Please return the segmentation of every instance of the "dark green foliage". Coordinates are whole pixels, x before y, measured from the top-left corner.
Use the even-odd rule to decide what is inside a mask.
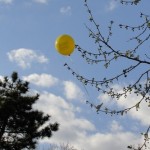
[[[49,123],[46,127],[41,128],[42,126],[43,125],[49,121],[50,117],[49,115],[45,115],[41,112],[32,108],[32,105],[39,99],[39,95],[32,95],[32,96],[28,94],[29,89],[28,84],[29,86],[29,83],[23,81],[18,78],[18,74],[15,72],[11,75],[11,79],[8,79],[8,77],[4,77],[4,81],[0,81],[0,149],[3,150],[20,150],[25,148],[28,149],[35,149],[36,143],[37,143],[37,139],[47,137],[51,137],[53,131],[57,131],[58,129],[58,123],[54,123],[54,124]]]

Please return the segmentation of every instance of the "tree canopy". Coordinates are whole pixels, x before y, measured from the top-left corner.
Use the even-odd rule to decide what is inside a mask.
[[[33,104],[35,104],[39,98],[38,94],[33,95],[29,94],[29,83],[18,78],[18,74],[17,72],[13,72],[11,76],[11,79],[7,77],[4,77],[4,79],[0,81],[0,149],[2,150],[6,149],[8,150],[35,149],[36,145],[38,139],[46,137],[50,138],[52,135],[53,130],[54,132],[58,130],[58,124],[57,122],[53,123],[50,123],[50,117],[49,115],[45,115],[43,112],[33,109]]]

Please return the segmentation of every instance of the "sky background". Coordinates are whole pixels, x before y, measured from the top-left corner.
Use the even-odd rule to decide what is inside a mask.
[[[128,145],[141,142],[141,138],[140,133],[145,131],[150,122],[148,108],[142,103],[142,108],[137,112],[133,109],[128,115],[122,116],[111,116],[100,113],[101,114],[96,114],[95,110],[90,108],[85,102],[87,99],[95,103],[105,102],[105,105],[113,107],[114,105],[122,108],[130,106],[134,104],[134,100],[139,98],[134,95],[130,95],[126,100],[123,99],[117,102],[111,101],[109,99],[106,95],[96,92],[92,87],[87,87],[88,94],[82,84],[77,81],[67,69],[63,66],[66,61],[75,71],[85,75],[90,78],[94,76],[99,79],[105,77],[110,77],[120,71],[121,67],[131,62],[124,62],[121,64],[114,64],[112,68],[108,72],[102,65],[94,66],[89,66],[83,61],[79,53],[75,50],[73,54],[69,57],[61,56],[55,49],[54,43],[57,37],[62,34],[69,34],[74,38],[75,43],[88,50],[94,51],[96,47],[93,41],[88,36],[88,32],[85,26],[85,24],[92,28],[93,28],[92,24],[88,21],[89,16],[84,5],[84,0],[0,0],[0,66],[1,70],[0,75],[0,79],[4,76],[10,76],[13,71],[17,71],[21,79],[29,81],[30,83],[31,92],[37,92],[40,94],[40,98],[33,108],[37,108],[52,116],[51,120],[60,123],[60,128],[58,132],[54,134],[52,138],[39,141],[39,149],[45,148],[46,150],[48,144],[55,144],[68,143],[81,150],[111,150],[125,150]],[[114,20],[115,24],[113,30],[113,37],[111,40],[112,45],[118,49],[128,49],[134,43],[128,43],[126,42],[132,34],[128,31],[125,31],[118,28],[119,23],[133,25],[143,22],[139,19],[140,11],[148,15],[150,9],[149,0],[143,0],[139,6],[122,6],[119,2],[112,0],[89,0],[89,5],[93,13],[95,19],[101,27],[103,35],[107,35],[108,29],[109,21]],[[133,81],[137,74],[135,73],[129,77],[127,81],[122,81],[121,85],[114,85],[118,91],[120,90],[122,85]]]

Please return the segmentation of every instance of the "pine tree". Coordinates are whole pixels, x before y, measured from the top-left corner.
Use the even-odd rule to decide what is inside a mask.
[[[32,106],[39,98],[39,94],[33,95],[29,94],[29,83],[25,81],[20,80],[17,73],[13,72],[10,80],[8,77],[4,77],[4,79],[0,81],[0,149],[3,150],[13,150],[30,149],[35,149],[37,142],[38,139],[46,137],[50,138],[52,136],[52,132],[58,130],[58,123],[53,123],[53,124],[49,122],[50,116],[48,115],[44,115],[43,112],[36,110],[33,109]],[[46,126],[42,127],[46,122]]]

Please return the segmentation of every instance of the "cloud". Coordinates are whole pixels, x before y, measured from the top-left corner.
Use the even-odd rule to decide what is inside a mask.
[[[117,133],[115,132],[119,132],[123,130],[123,128],[117,121],[113,120],[111,126],[111,131]]]
[[[101,133],[89,134],[86,132],[85,132],[82,130],[77,131],[76,129],[72,128],[72,131],[71,131],[66,128],[63,132],[67,132],[65,133],[67,134],[63,133],[63,135],[60,139],[60,132],[59,130],[56,136],[55,135],[49,140],[43,140],[43,142],[55,144],[61,143],[67,143],[67,142],[74,146],[75,148],[89,150],[101,150],[99,149],[106,150],[126,150],[128,145],[133,144],[133,145],[139,143],[140,143],[141,139],[140,140],[137,136],[130,132],[124,132],[110,133],[112,132],[106,133]],[[74,139],[70,138],[72,139],[65,138],[71,133],[71,137],[76,135],[76,137]],[[57,140],[57,143],[56,142]]]
[[[34,108],[41,110],[46,113],[50,114],[52,116],[51,120],[53,121],[57,121],[60,123],[60,127],[59,131],[54,134],[51,139],[48,139],[40,140],[40,144],[48,143],[51,144],[68,143],[79,149],[100,150],[100,149],[104,150],[117,149],[126,150],[127,145],[133,144],[135,143],[139,143],[141,139],[136,135],[130,132],[124,131],[123,127],[116,121],[114,119],[112,122],[109,126],[109,130],[107,132],[103,133],[99,132],[96,128],[94,124],[92,123],[87,119],[81,116],[79,117],[76,116],[76,107],[70,103],[66,101],[62,97],[54,95],[54,94],[46,92],[42,92],[44,93],[41,93],[39,101],[34,105]]]
[[[139,94],[137,97],[136,93],[135,95],[133,90],[131,94],[127,94],[127,98],[122,97],[118,100],[113,100],[106,94],[101,94],[98,98],[105,103],[103,104],[106,105],[112,108],[113,107],[116,105],[121,109],[128,108],[135,105],[136,103],[140,101],[141,97]],[[144,100],[140,105],[140,109],[136,110],[136,108],[131,109],[128,114],[129,115],[134,119],[135,119],[141,122],[141,124],[146,126],[150,124],[149,113],[150,115],[150,110],[147,103]],[[113,87],[118,93],[122,93],[124,92],[120,89],[123,89],[123,87],[118,85],[114,85]]]
[[[50,87],[58,83],[58,79],[54,77],[51,75],[43,73],[39,75],[40,74],[33,73],[35,74],[30,74],[29,76],[25,76],[24,75],[23,80],[25,80],[35,85],[42,87]]]
[[[4,80],[4,76],[1,76],[0,74],[0,81],[3,81]]]
[[[64,92],[67,99],[71,100],[76,99],[83,100],[84,96],[84,95],[79,87],[74,83],[70,81],[64,81],[63,83],[64,87],[64,91],[66,92]]]
[[[112,11],[117,8],[118,4],[116,0],[110,0],[109,4],[106,6],[106,10],[108,11]]]
[[[27,76],[23,76],[23,80],[25,80],[35,85],[42,87],[50,87],[55,85],[58,84],[59,80],[58,78],[52,76],[52,75],[44,73],[40,74],[39,74],[33,73],[35,74],[31,74]],[[71,81],[64,81],[60,83],[60,86],[63,86],[63,91],[65,98],[69,100],[73,100],[77,99],[81,101],[84,99],[84,94],[80,88],[74,83]]]
[[[125,150],[127,149],[127,145],[132,142],[133,143],[139,142],[138,141],[137,137],[133,134],[129,132],[120,132],[114,133],[108,132],[110,133],[97,133],[87,137],[85,137],[85,141],[82,140],[82,145],[85,144],[85,149],[89,149],[98,150],[102,149],[103,150]]]
[[[77,138],[77,135],[79,131],[87,131],[85,130],[91,131],[95,130],[95,126],[89,121],[87,119],[81,118],[77,118],[75,114],[76,111],[77,113],[78,107],[76,107],[64,100],[62,97],[54,95],[54,94],[46,92],[44,92],[40,94],[40,98],[38,103],[36,104],[35,104],[34,108],[37,108],[42,111],[51,115],[52,115],[52,119],[59,122],[61,124],[59,132],[59,137],[62,141],[64,138],[64,134],[66,134],[65,139],[69,141],[70,140],[72,141]],[[73,128],[74,130],[74,131],[72,130]],[[66,132],[67,129],[67,134]],[[77,129],[77,133],[76,131]]]
[[[64,15],[71,15],[71,6],[67,6],[65,7],[61,7],[60,9],[60,13]]]
[[[0,3],[9,4],[10,4],[14,1],[12,0],[0,0]]]
[[[11,51],[7,53],[7,55],[10,61],[18,63],[16,64],[20,66],[20,67],[25,69],[26,68],[31,67],[31,64],[34,63],[38,63],[43,64],[41,63],[46,63],[48,62],[48,58],[47,58],[43,55],[38,55],[35,51],[30,49],[21,48],[19,49],[11,50]]]
[[[134,108],[131,110],[130,111],[128,114],[134,119],[136,119],[140,121],[143,125],[148,125],[150,124],[149,113],[150,115],[150,110],[147,103],[144,101],[140,104],[140,108],[137,112],[136,108]],[[122,107],[124,108],[128,107],[126,108],[133,106],[139,101],[140,101],[141,97],[139,96],[134,95],[136,94],[132,94],[128,95],[128,99],[127,97],[126,99],[122,97],[118,102],[117,100],[117,104]]]
[[[33,1],[38,3],[45,4],[49,1],[47,0],[33,0]]]

